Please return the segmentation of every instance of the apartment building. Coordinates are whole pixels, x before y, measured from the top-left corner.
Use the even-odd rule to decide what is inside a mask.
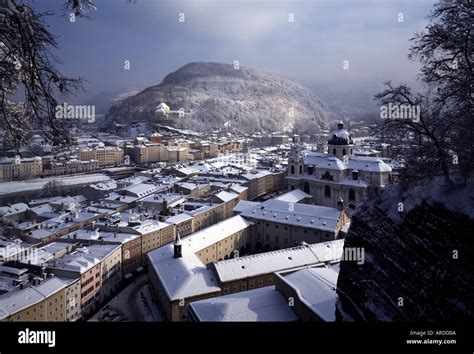
[[[124,158],[124,150],[118,147],[95,147],[81,150],[79,156],[81,161],[89,161],[93,160],[98,161],[99,166],[109,166],[118,165],[122,163]]]
[[[243,184],[248,187],[248,200],[253,200],[266,194],[272,193],[281,189],[285,185],[284,172],[280,171],[271,172],[269,171],[257,171],[259,172],[242,174],[241,176],[245,181]]]
[[[174,225],[176,232],[177,233],[182,237],[186,236],[194,232],[193,227],[193,217],[185,213],[181,213],[173,216],[165,220],[165,222],[169,224]]]
[[[121,249],[120,245],[114,244],[92,244],[85,247],[78,248],[73,252],[65,255],[61,258],[53,261],[47,265],[47,269],[58,276],[72,278],[79,278],[80,290],[80,304],[82,316],[87,316],[99,307],[104,299],[110,296],[118,287],[122,279],[120,263],[121,261]],[[69,300],[73,302],[76,300]]]
[[[249,207],[243,207],[240,215],[254,222],[254,236],[252,246],[257,251],[267,251],[283,249],[305,242],[310,244],[327,241],[334,240],[340,237],[340,232],[343,228],[350,220],[345,211],[333,208],[289,202],[276,199],[272,199],[262,203],[257,203],[239,202]],[[240,207],[233,210],[240,210]]]
[[[171,163],[177,163],[186,161],[189,159],[188,156],[189,148],[183,147],[167,147],[167,151],[168,157],[167,161]]]
[[[145,144],[135,145],[133,149],[133,157],[135,162],[139,164],[144,164],[157,162],[162,161],[168,161],[168,152],[166,146],[157,142],[156,144]]]
[[[153,293],[161,305],[165,318],[174,321],[179,321],[187,319],[187,303],[206,298],[217,296],[221,290],[218,285],[214,273],[205,265],[211,262],[232,257],[235,249],[249,242],[249,227],[253,224],[239,216],[235,216],[181,239],[178,235],[175,243],[164,246],[148,253],[150,285]]]
[[[25,158],[22,159],[19,155],[14,158],[7,158],[0,160],[0,182],[37,178],[41,176],[43,170],[43,166],[41,157]]]
[[[0,297],[0,321],[31,321],[35,322],[54,321],[69,321],[74,319],[67,310],[68,306],[68,294],[72,294],[77,280],[63,277],[52,276],[52,274],[45,276],[40,276],[31,274],[28,269],[4,266],[0,266],[0,287],[2,290]],[[31,277],[31,281],[27,279]]]
[[[44,171],[51,175],[62,175],[82,173],[95,171],[100,169],[99,161],[95,160],[81,161],[73,159],[72,160],[62,161],[52,161],[49,166],[49,170]]]
[[[102,214],[83,212],[68,212],[70,213],[57,214],[57,216],[38,223],[34,221],[26,221],[16,225],[15,230],[19,237],[27,242],[36,243],[40,243],[44,245],[55,240],[60,237],[67,234],[81,229],[89,225],[100,218]]]

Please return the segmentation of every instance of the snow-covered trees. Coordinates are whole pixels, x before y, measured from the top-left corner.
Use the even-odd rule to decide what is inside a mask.
[[[0,0],[0,127],[6,131],[5,140],[19,143],[27,140],[31,129],[41,129],[46,139],[56,143],[67,142],[69,137],[62,127],[62,122],[55,119],[54,111],[57,104],[57,97],[67,95],[73,90],[79,87],[80,79],[67,78],[59,72],[56,67],[59,61],[52,53],[52,48],[56,47],[55,39],[44,22],[44,17],[51,13],[37,13],[30,7],[18,1],[10,0]]]
[[[473,45],[474,5],[472,0],[441,0],[435,6],[429,18],[430,22],[423,31],[415,34],[409,57],[418,60],[422,63],[420,78],[425,88],[424,92],[415,94],[405,84],[394,88],[389,81],[386,90],[376,95],[376,100],[382,105],[392,104],[416,106],[421,106],[421,113],[418,120],[401,117],[394,119],[384,119],[381,125],[381,130],[384,135],[397,141],[400,145],[401,153],[407,160],[408,169],[405,173],[407,178],[417,178],[443,174],[447,183],[458,177],[464,180],[471,174],[474,166],[473,146],[474,142],[474,133],[472,123],[473,91]]]

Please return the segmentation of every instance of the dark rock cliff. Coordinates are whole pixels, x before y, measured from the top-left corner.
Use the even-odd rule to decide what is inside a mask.
[[[345,241],[344,248],[363,247],[365,254],[365,262],[359,266],[356,261],[342,261],[338,281],[339,301],[337,305],[337,320],[356,320],[406,321],[425,320],[429,321],[474,318],[474,246],[473,241],[474,220],[465,213],[448,208],[442,202],[421,200],[407,211],[395,216],[386,205],[398,203],[389,193],[382,194],[363,204],[355,214]],[[465,200],[472,202],[472,196],[465,196]]]

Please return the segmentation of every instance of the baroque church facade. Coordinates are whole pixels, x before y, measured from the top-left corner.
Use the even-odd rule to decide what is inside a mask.
[[[305,154],[299,142],[294,142],[288,160],[287,180],[289,190],[300,189],[311,196],[311,200],[313,204],[336,208],[343,206],[354,209],[357,204],[361,202],[366,195],[369,187],[382,187],[390,183],[392,179],[392,168],[379,157],[363,157],[354,155],[354,144],[350,133],[344,128],[343,123],[339,122],[336,129],[330,134],[328,142],[328,154],[310,152]]]

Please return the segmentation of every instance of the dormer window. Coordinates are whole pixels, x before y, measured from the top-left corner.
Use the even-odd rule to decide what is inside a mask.
[[[352,179],[354,180],[358,180],[359,178],[359,171],[357,170],[353,170],[352,173]]]
[[[334,180],[333,176],[327,171],[321,176],[321,179],[326,180]]]

